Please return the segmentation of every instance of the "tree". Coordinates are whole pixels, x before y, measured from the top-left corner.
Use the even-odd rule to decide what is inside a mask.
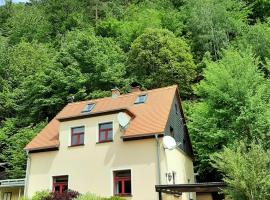
[[[23,149],[29,141],[30,140],[40,131],[43,126],[44,128],[44,123],[41,123],[35,126],[31,125],[27,127],[19,129],[16,125],[16,119],[7,119],[4,124],[0,129],[0,146],[2,151],[0,153],[0,158],[3,162],[7,163],[7,169],[6,171],[9,178],[20,178],[25,176],[26,162],[26,153]]]
[[[17,5],[13,5],[12,8],[12,14],[7,20],[6,25],[10,43],[15,44],[19,43],[22,39],[26,41],[31,42],[34,40],[41,42],[46,42],[50,39],[49,38],[50,25],[45,16],[46,16],[43,10],[40,9],[34,6],[28,6],[21,4]]]
[[[195,53],[197,58],[201,59],[205,52],[209,51],[215,60],[219,58],[221,49],[227,46],[232,39],[243,29],[247,22],[248,11],[245,5],[242,1],[234,0],[189,0],[185,2],[183,9],[185,20],[186,30],[188,37],[190,34],[191,45],[192,43],[192,49]]]
[[[187,95],[191,93],[191,87],[190,82],[195,78],[195,72],[196,68],[189,48],[187,44],[183,39],[175,37],[173,33],[167,30],[159,29],[150,29],[145,33],[140,36],[134,41],[128,54],[128,72],[131,77],[141,83],[144,87],[149,88],[155,88],[174,84],[178,84],[181,90],[182,97],[187,97]]]
[[[235,148],[230,148],[226,147],[221,153],[215,154],[212,158],[213,166],[220,170],[224,175],[223,180],[228,186],[225,192],[228,195],[229,199],[236,200],[264,200],[270,198],[270,168],[269,170],[270,162],[270,152],[265,150],[262,145],[254,143],[244,142],[243,141],[239,143],[238,142]]]
[[[123,80],[126,71],[124,63],[125,63],[125,54],[118,45],[113,39],[109,38],[96,37],[91,31],[87,30],[83,31],[75,30],[66,34],[66,36],[62,44],[59,57],[58,58],[58,63],[65,68],[68,67],[77,67],[82,73],[86,77],[86,81],[85,86],[89,97],[98,97],[99,95],[95,96],[97,91],[102,96],[106,95],[105,91],[108,91],[115,86],[121,87],[124,86],[126,81]]]
[[[246,31],[238,38],[237,42],[237,46],[240,48],[245,49],[251,47],[253,48],[253,53],[257,56],[265,63],[267,59],[270,59],[270,47],[269,49],[270,43],[270,21],[263,23],[259,22],[251,26],[248,26]]]
[[[267,0],[245,0],[245,1],[250,8],[251,8],[252,12],[249,17],[252,22],[261,21],[265,21],[270,15],[270,2]]]
[[[177,35],[181,34],[183,27],[182,21],[182,17],[180,12],[172,8],[168,2],[165,3],[167,6],[158,5],[163,3],[161,2],[155,2],[148,1],[144,2],[141,2],[137,4],[130,4],[126,9],[126,10],[121,18],[110,15],[106,18],[98,23],[97,28],[97,34],[106,37],[113,37],[117,39],[124,50],[128,51],[132,42],[143,33],[144,33],[146,29],[153,28],[162,28],[167,29],[173,32]]]
[[[233,144],[235,140],[244,139],[248,141],[255,139],[261,139],[264,143],[265,147],[269,147],[270,131],[270,111],[269,107],[270,101],[270,95],[269,90],[270,84],[269,80],[265,79],[262,73],[259,69],[258,61],[253,55],[250,49],[245,52],[239,52],[236,50],[230,49],[223,52],[223,56],[221,60],[216,62],[208,62],[204,71],[204,79],[195,88],[195,92],[200,98],[190,109],[189,124],[188,122],[190,132],[198,162],[197,169],[202,180],[216,180],[221,177],[215,177],[215,172],[209,164],[209,156],[213,153],[222,149],[224,145],[229,145]]]
[[[55,54],[54,50],[46,45],[38,43],[34,41],[30,43],[28,42],[22,42],[13,47],[9,48],[8,53],[9,59],[8,57],[9,62],[8,65],[4,66],[5,70],[4,79],[8,81],[10,85],[14,88],[21,84],[21,83],[27,76],[32,75],[36,73],[41,70],[45,69],[53,64],[55,59]]]

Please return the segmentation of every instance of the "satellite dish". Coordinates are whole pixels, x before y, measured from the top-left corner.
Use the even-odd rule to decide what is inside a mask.
[[[118,117],[117,115],[118,121],[119,123],[122,128],[124,128],[129,124],[131,117],[125,113],[123,112],[118,113]]]
[[[163,139],[163,145],[165,149],[167,149],[172,150],[178,146],[174,138],[170,136],[164,136]]]

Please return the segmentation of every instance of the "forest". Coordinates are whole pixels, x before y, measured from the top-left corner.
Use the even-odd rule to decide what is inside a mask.
[[[270,2],[266,0],[78,0],[31,0],[26,3],[13,3],[7,0],[5,4],[0,7],[0,162],[6,163],[7,178],[20,178],[25,176],[26,160],[26,153],[23,148],[74,96],[74,101],[109,96],[112,88],[117,87],[124,93],[128,92],[131,82],[139,82],[143,89],[151,89],[175,84],[179,87],[195,155],[195,171],[199,174],[198,181],[224,181],[238,189],[229,191],[231,197],[237,199],[251,199],[250,195],[257,196],[253,199],[270,199],[270,189],[270,72]]]

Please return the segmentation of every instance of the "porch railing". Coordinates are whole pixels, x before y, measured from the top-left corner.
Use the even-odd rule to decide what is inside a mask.
[[[9,187],[20,186],[24,186],[25,183],[25,179],[11,179],[7,180],[0,180],[0,187]]]

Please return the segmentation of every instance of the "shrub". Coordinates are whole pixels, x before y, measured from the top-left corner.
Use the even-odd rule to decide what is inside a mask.
[[[82,195],[75,199],[78,200],[125,200],[125,199],[118,197],[115,196],[113,197],[106,198],[95,195],[95,194],[88,193],[83,195]]]
[[[49,193],[51,194],[47,197],[41,200],[71,200],[76,198],[80,195],[79,192],[71,190],[67,190],[69,191],[61,193],[55,192]]]
[[[44,191],[40,191],[36,192],[32,198],[32,200],[44,200],[48,198],[50,196],[50,192],[47,190],[42,190]]]

